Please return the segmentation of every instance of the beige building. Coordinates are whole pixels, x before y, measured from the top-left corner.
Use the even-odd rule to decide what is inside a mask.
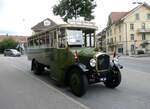
[[[138,54],[142,52],[146,53],[150,53],[150,7],[148,4],[144,3],[142,4],[141,4],[130,11],[128,12],[112,12],[109,16],[107,25],[106,30],[106,51],[111,54],[112,53],[115,51],[118,53],[123,54],[129,55],[134,54]]]

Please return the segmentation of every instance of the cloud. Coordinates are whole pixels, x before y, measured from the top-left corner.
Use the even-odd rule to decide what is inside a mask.
[[[14,33],[25,35],[31,35],[32,33],[30,28],[40,22],[46,18],[49,18],[53,20],[57,23],[58,23],[62,21],[60,17],[58,17],[54,16],[52,12],[52,7],[60,0],[0,0],[0,30],[7,30],[3,32],[7,32]],[[108,16],[112,11],[128,11],[136,6],[131,3],[134,1],[141,1],[139,0],[115,0],[115,3],[114,0],[96,0],[97,6],[95,9],[95,13],[94,11],[96,25],[99,27],[99,31],[106,27]],[[150,0],[146,0],[147,3],[150,3]],[[140,0],[143,1],[145,0]]]
[[[58,1],[56,0],[53,1],[49,0],[16,0],[5,0],[5,4],[6,4],[3,10],[3,12],[4,13],[0,14],[0,30],[4,30],[17,31],[17,33],[22,34],[30,35],[32,33],[30,28],[39,22],[43,20],[48,17],[50,18],[54,16],[52,13],[52,6]],[[0,1],[1,3],[1,0]]]

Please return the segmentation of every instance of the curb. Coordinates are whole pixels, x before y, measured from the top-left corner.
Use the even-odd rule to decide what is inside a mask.
[[[140,55],[130,55],[130,57],[150,57],[150,54],[142,54]]]

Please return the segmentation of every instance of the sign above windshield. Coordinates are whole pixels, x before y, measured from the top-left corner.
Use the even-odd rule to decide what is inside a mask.
[[[69,46],[70,45],[83,45],[83,40],[82,31],[78,30],[66,30],[67,34],[67,38]]]
[[[70,24],[77,24],[90,26],[95,26],[95,23],[93,22],[88,21],[76,20],[69,19],[68,22]]]

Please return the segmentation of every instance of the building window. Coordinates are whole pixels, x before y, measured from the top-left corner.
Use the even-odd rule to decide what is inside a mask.
[[[146,34],[144,33],[142,33],[142,40],[146,40]]]
[[[107,36],[109,36],[109,31],[107,31]]]
[[[119,37],[119,41],[121,42],[121,34]]]
[[[116,28],[114,28],[114,34],[116,34]]]
[[[134,30],[134,24],[130,24],[130,30]]]
[[[110,41],[110,43],[113,43],[113,38],[111,38]]]
[[[114,41],[116,44],[116,38],[115,36]]]
[[[135,54],[135,45],[131,45],[131,53],[134,54]]]
[[[107,39],[107,44],[109,44],[109,39]]]
[[[142,29],[145,29],[145,23],[142,23]]]
[[[132,40],[134,40],[134,34],[130,34],[131,41]]]
[[[110,29],[110,36],[112,36],[112,29]]]
[[[140,17],[138,12],[136,15],[135,13],[135,16],[136,20],[140,20]]]
[[[147,19],[150,20],[150,13],[147,14]]]
[[[121,25],[119,25],[119,32],[121,32]]]

